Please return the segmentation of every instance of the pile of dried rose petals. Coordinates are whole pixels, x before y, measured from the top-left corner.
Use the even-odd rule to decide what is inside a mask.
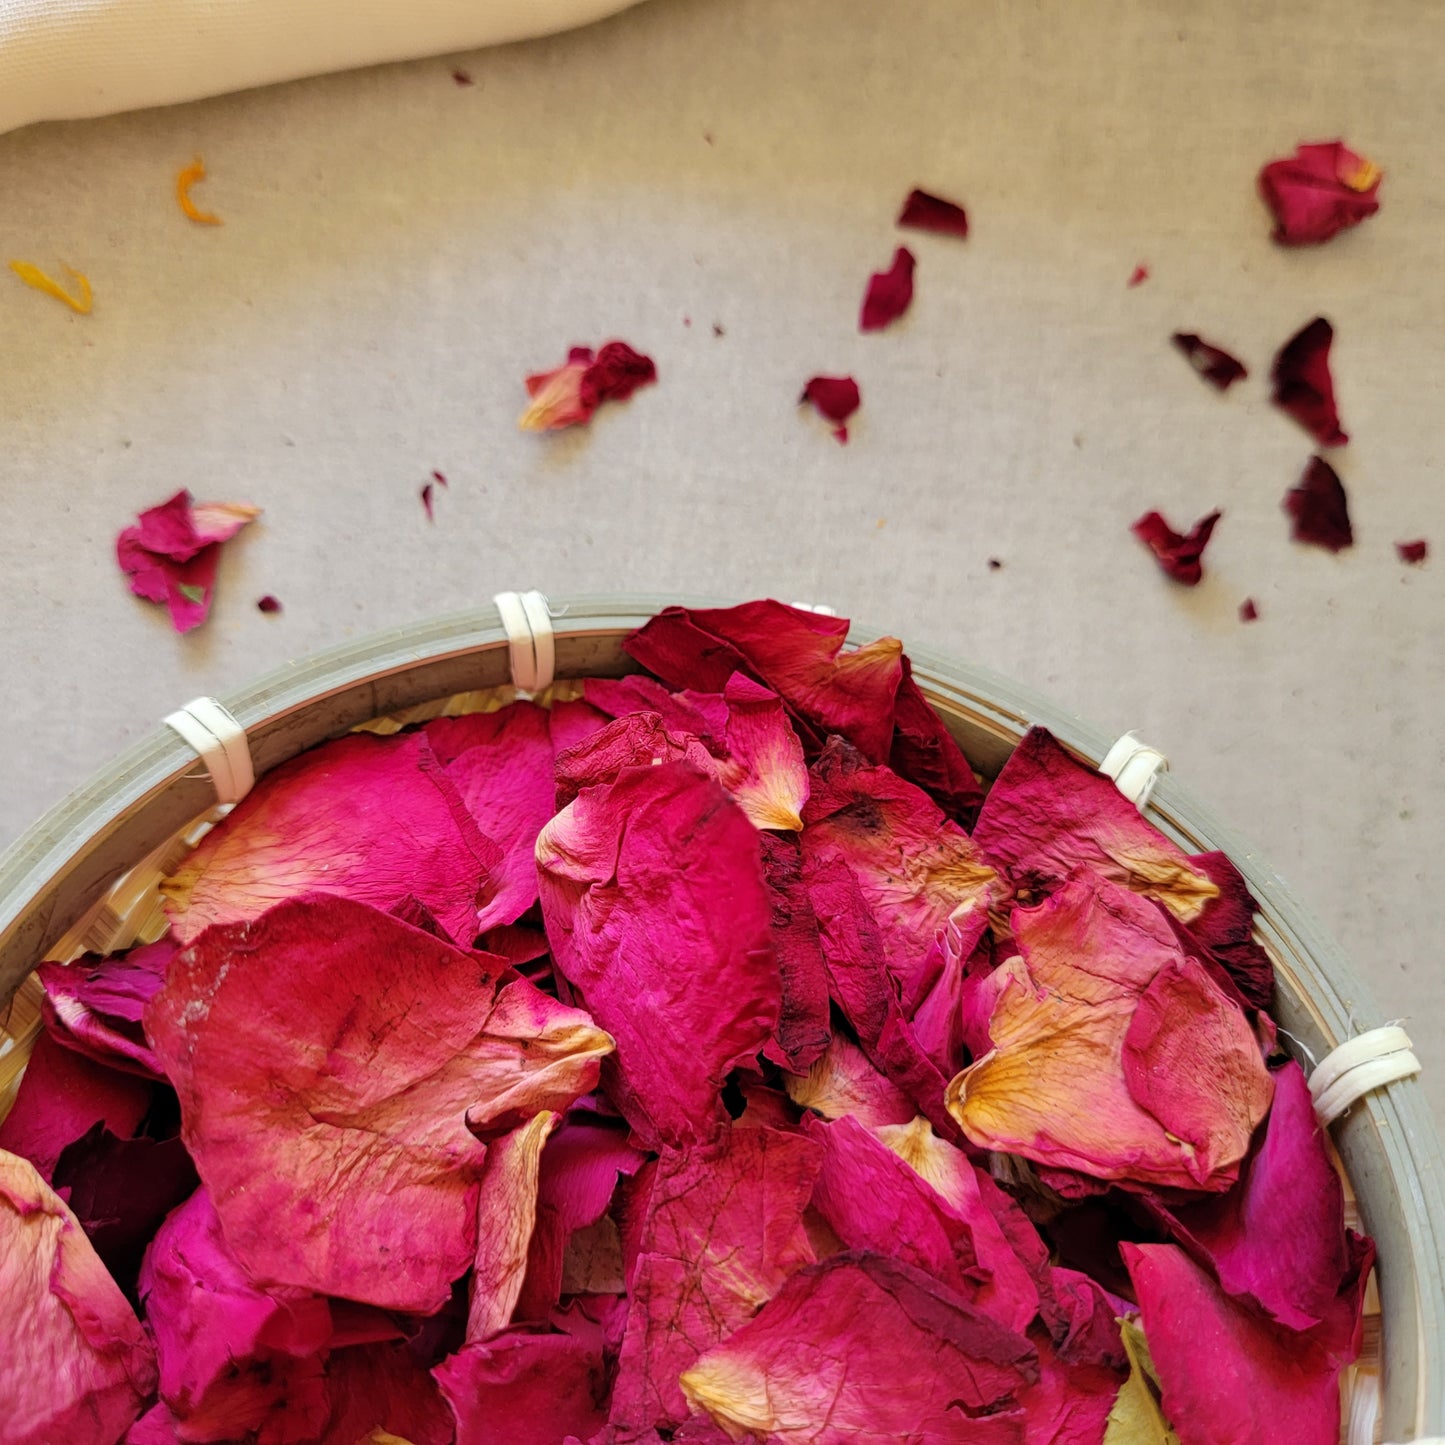
[[[890,638],[844,652],[847,622],[765,601],[719,610],[666,609],[625,642],[644,673],[587,683],[581,698],[439,719],[392,736],[348,735],[273,770],[166,882],[167,937],[117,956],[42,966],[46,1023],[0,1141],[0,1308],[23,1347],[0,1356],[1,1440],[29,1445],[234,1441],[510,1445],[909,1441],[1071,1445],[1277,1441],[1335,1445],[1341,1368],[1356,1355],[1373,1244],[1344,1228],[1342,1191],[1300,1069],[1276,1047],[1270,962],[1250,937],[1255,902],[1227,857],[1185,854],[1041,728],[1026,736],[985,796]]]

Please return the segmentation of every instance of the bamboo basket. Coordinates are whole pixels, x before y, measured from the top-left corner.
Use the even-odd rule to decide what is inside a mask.
[[[165,930],[155,886],[217,815],[214,788],[192,749],[169,729],[160,727],[45,816],[0,858],[0,1009],[0,1118],[4,1113],[39,1028],[39,986],[31,972],[42,960],[120,948]],[[1344,1379],[1344,1445],[1420,1440],[1445,1434],[1445,1161],[1417,1080],[1407,1079],[1370,1094],[1333,1126],[1332,1135],[1353,1211],[1380,1247],[1376,1278],[1368,1296],[1364,1354]],[[512,696],[508,638],[496,607],[386,632],[292,664],[223,701],[244,728],[258,776],[318,743],[358,728],[387,731],[427,717],[499,706]],[[1150,819],[1185,850],[1228,852],[1261,904],[1255,935],[1274,960],[1278,978],[1277,1021],[1307,1065],[1384,1018],[1335,945],[1254,850],[1165,774],[1148,804]],[[1111,740],[1106,734],[999,675],[910,648],[916,680],[985,780],[994,777],[1028,726],[1041,723],[1083,759],[1097,766]],[[565,696],[568,680],[633,672],[620,640],[671,599],[616,595],[552,601],[557,688]],[[855,625],[850,647],[881,634]]]

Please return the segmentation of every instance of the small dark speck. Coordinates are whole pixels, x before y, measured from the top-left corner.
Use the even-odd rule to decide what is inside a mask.
[[[690,328],[692,324],[690,316],[683,316],[683,323],[684,327]]]
[[[1410,820],[1413,816],[1412,810],[1407,808],[1399,811],[1398,816],[1399,820]]]
[[[475,83],[472,77],[467,71],[458,68],[452,70],[451,75],[456,85],[460,87],[472,87]]]
[[[1083,434],[1079,433],[1073,436],[1073,444],[1076,449],[1082,449],[1084,442],[1084,438]]]
[[[704,132],[702,137],[705,143],[710,146],[714,145],[715,141],[713,133],[709,132]]]
[[[988,568],[992,571],[1001,570],[1004,564],[1001,559],[994,557],[990,557],[987,562]]]
[[[283,444],[289,447],[294,447],[296,442],[289,436],[283,435],[282,438]]]
[[[123,438],[120,443],[123,449],[130,449],[133,444],[131,439]]]
[[[259,611],[266,614],[274,614],[282,611],[282,604],[274,595],[268,594],[258,599],[256,605]]]
[[[712,325],[712,332],[715,338],[720,338],[726,335],[725,329],[720,323],[714,322]]]

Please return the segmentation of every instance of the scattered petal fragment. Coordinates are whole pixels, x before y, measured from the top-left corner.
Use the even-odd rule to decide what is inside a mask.
[[[265,614],[276,614],[283,610],[282,605],[278,598],[271,594],[265,594],[257,602],[257,609]]]
[[[1422,563],[1427,559],[1429,550],[1428,543],[1424,538],[1412,541],[1395,543],[1398,556],[1402,562],[1411,565],[1417,565]]]
[[[1138,287],[1150,278],[1150,269],[1146,264],[1140,263],[1133,270],[1126,284],[1131,289]]]
[[[207,172],[203,159],[198,156],[178,172],[176,180],[176,198],[181,210],[188,219],[195,223],[216,226],[223,224],[221,218],[210,212],[201,210],[195,205],[190,193],[193,186],[207,178]]]
[[[1295,541],[1312,544],[1336,553],[1354,544],[1345,491],[1338,475],[1330,465],[1321,458],[1313,456],[1295,487],[1285,494],[1284,508],[1292,520],[1291,535]]]
[[[1286,343],[1275,358],[1272,369],[1273,402],[1293,417],[1322,447],[1343,446],[1349,439],[1340,424],[1329,365],[1329,354],[1334,330],[1326,318],[1317,317]]]
[[[1326,144],[1299,144],[1293,157],[1275,160],[1263,166],[1258,178],[1259,189],[1276,222],[1272,238],[1279,244],[1290,246],[1319,244],[1374,214],[1379,209],[1378,192],[1382,174],[1378,167],[1337,140]]]
[[[860,312],[860,330],[866,333],[884,329],[903,315],[909,308],[913,295],[914,255],[905,247],[898,247],[889,270],[872,274],[870,278]]]
[[[519,428],[530,431],[555,430],[588,422],[603,401],[626,399],[639,387],[656,381],[656,368],[653,361],[619,340],[606,343],[595,355],[590,347],[572,347],[566,362],[556,370],[527,376],[525,385],[532,402],[519,420]]]
[[[1152,550],[1161,569],[1172,579],[1186,586],[1196,586],[1202,578],[1202,554],[1222,513],[1217,509],[1198,521],[1186,535],[1175,532],[1159,512],[1151,511],[1137,520],[1131,528],[1136,537]]]
[[[1253,598],[1246,598],[1239,606],[1239,617],[1242,622],[1252,622],[1258,619],[1260,615],[1257,604]]]
[[[9,266],[24,284],[60,300],[77,314],[88,315],[92,312],[93,300],[90,283],[84,274],[68,266],[63,267],[74,282],[75,290],[73,294],[34,264],[20,260],[12,260]]]
[[[861,401],[859,387],[852,377],[815,376],[806,383],[799,400],[801,404],[812,404],[821,416],[834,424],[834,435],[841,444],[848,441],[847,421],[857,410]]]
[[[956,203],[915,188],[906,199],[897,221],[899,226],[940,234],[949,235],[962,239],[968,236],[968,220],[964,208]]]
[[[1248,376],[1247,368],[1231,354],[1203,340],[1198,335],[1189,333],[1174,333],[1170,339],[1200,377],[1220,391],[1225,391],[1235,382]]]

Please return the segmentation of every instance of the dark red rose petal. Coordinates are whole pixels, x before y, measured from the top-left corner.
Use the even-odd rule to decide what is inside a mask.
[[[907,312],[913,296],[913,276],[916,259],[906,247],[898,247],[889,271],[875,273],[871,276],[862,305],[860,317],[860,331],[867,332],[882,330]]]
[[[279,613],[282,609],[282,603],[273,594],[267,594],[256,601],[258,610],[267,614]]]
[[[583,375],[581,386],[584,403],[592,399],[594,405],[609,400],[626,400],[638,387],[655,382],[657,374],[654,362],[622,341],[611,341],[602,346],[595,360]]]
[[[429,521],[434,522],[434,512],[433,503],[434,483],[428,482],[420,489],[420,497]]]
[[[1332,326],[1324,317],[1317,317],[1287,342],[1275,358],[1272,370],[1274,403],[1292,416],[1323,446],[1343,446],[1349,439],[1340,425],[1329,367],[1329,352],[1333,336]]]
[[[940,234],[951,235],[962,239],[968,236],[968,220],[963,206],[915,188],[907,198],[896,223],[900,226]]]
[[[1353,537],[1344,488],[1336,472],[1322,458],[1314,457],[1307,466],[1298,484],[1285,495],[1284,508],[1292,519],[1292,536],[1294,540],[1320,546],[1336,553],[1352,545]]]
[[[1153,551],[1160,566],[1167,575],[1186,586],[1196,586],[1202,578],[1202,554],[1222,513],[1216,509],[1196,523],[1189,533],[1182,535],[1173,531],[1159,512],[1155,511],[1146,514],[1132,525],[1132,532]]]
[[[1229,353],[1202,340],[1198,335],[1189,333],[1173,333],[1171,342],[1180,350],[1200,377],[1221,391],[1226,390],[1235,382],[1248,376],[1247,368],[1236,358]]]
[[[1128,288],[1136,288],[1150,278],[1150,271],[1148,266],[1141,263],[1134,268],[1127,283]]]
[[[1242,622],[1251,622],[1257,620],[1259,616],[1259,611],[1253,598],[1247,598],[1239,606],[1239,617]]]
[[[1428,557],[1428,543],[1424,538],[1412,541],[1395,543],[1397,554],[1403,562],[1413,565],[1423,563]]]
[[[1258,178],[1259,188],[1276,221],[1272,239],[1283,245],[1319,244],[1374,214],[1380,208],[1377,196],[1382,174],[1374,164],[1337,142],[1298,146],[1294,157],[1276,160],[1263,167]]]
[[[861,401],[859,387],[852,377],[836,377],[816,376],[807,381],[799,400],[799,404],[812,404],[821,416],[835,424],[834,435],[842,444],[848,441],[847,421],[857,410]]]

